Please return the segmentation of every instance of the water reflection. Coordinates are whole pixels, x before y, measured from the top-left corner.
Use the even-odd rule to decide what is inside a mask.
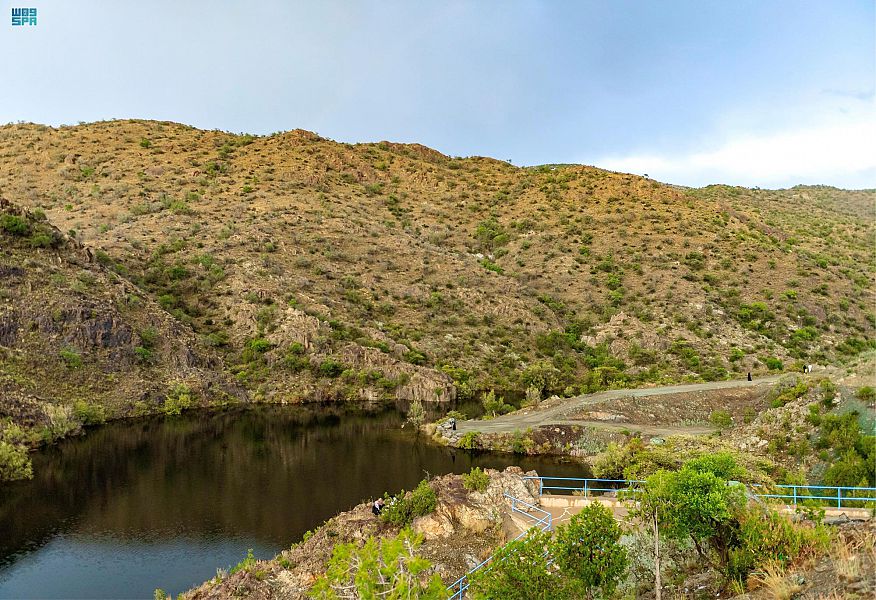
[[[427,473],[465,472],[475,465],[498,467],[514,464],[555,475],[581,475],[581,466],[544,459],[470,453],[423,443],[409,430],[401,430],[401,417],[394,411],[371,415],[328,409],[266,407],[247,411],[193,414],[174,419],[150,419],[114,424],[90,431],[88,435],[44,450],[34,456],[35,480],[0,486],[0,597],[145,597],[158,585],[176,593],[215,575],[215,567],[235,564],[251,546],[259,557],[269,557],[333,515],[383,491],[412,487]]]

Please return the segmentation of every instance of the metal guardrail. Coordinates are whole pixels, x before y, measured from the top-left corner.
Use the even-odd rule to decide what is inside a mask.
[[[532,528],[537,527],[542,531],[547,531],[552,529],[552,517],[551,513],[531,504],[512,496],[507,493],[503,493],[503,496],[511,501],[511,510],[521,514],[534,521],[531,527],[516,537],[513,541],[519,540],[527,535]],[[489,557],[474,567],[445,589],[451,593],[450,600],[462,600],[470,584],[469,579],[470,575],[488,565],[494,559],[494,554]],[[542,515],[540,518],[532,514],[533,512]],[[521,506],[529,510],[524,510]]]
[[[815,501],[823,501],[839,508],[851,508],[850,502],[859,502],[876,507],[876,487],[866,487],[799,485],[782,484],[769,487],[752,483],[748,488],[754,496],[767,499],[788,500],[787,504],[795,506],[801,503]],[[635,493],[644,480],[624,480],[589,478],[545,477],[538,477],[525,477],[526,480],[537,480],[539,484],[539,495],[545,495],[545,491],[582,492],[586,496],[627,491]],[[560,485],[545,485],[546,480],[550,483],[559,481]]]
[[[801,485],[778,485],[770,487],[754,484],[748,486],[754,496],[767,499],[790,500],[792,505],[812,501],[835,501],[837,508],[849,508],[848,503],[853,501],[858,502],[871,503],[876,509],[876,488],[870,487],[823,486]],[[582,492],[585,497],[622,491],[636,493],[644,480],[618,480],[614,479],[528,476],[523,480],[538,481],[540,497],[547,491]],[[533,520],[532,528],[537,527],[542,531],[552,530],[552,515],[541,508],[505,493],[504,497],[511,501],[511,510]],[[450,600],[462,600],[469,586],[469,575],[487,566],[493,559],[495,555],[491,555],[446,588],[451,593]],[[514,541],[519,540],[527,534],[529,529],[518,535]],[[550,482],[559,482],[559,485],[545,485],[546,480]],[[766,493],[756,493],[755,489],[764,489]],[[810,490],[829,490],[811,494]],[[543,515],[539,518],[531,513]]]

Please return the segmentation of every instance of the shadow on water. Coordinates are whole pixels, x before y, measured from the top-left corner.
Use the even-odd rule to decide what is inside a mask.
[[[399,412],[389,411],[374,415],[331,409],[265,407],[221,413],[196,413],[173,419],[148,419],[110,424],[34,454],[35,480],[0,486],[0,598],[149,597],[157,586],[175,594],[213,576],[217,567],[227,568],[240,560],[251,547],[259,558],[269,558],[336,513],[389,490],[410,489],[426,474],[464,473],[474,466],[501,468],[513,464],[545,474],[581,476],[585,467],[551,458],[473,453],[431,445],[402,428]]]

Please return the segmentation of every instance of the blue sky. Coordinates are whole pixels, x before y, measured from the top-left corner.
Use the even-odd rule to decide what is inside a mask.
[[[148,118],[177,121],[201,127],[262,134],[301,127],[340,141],[397,141],[422,143],[451,155],[488,155],[521,165],[573,162],[650,175],[664,181],[688,185],[722,183],[781,188],[799,183],[822,183],[854,188],[876,187],[876,42],[874,1],[789,2],[751,1],[516,1],[444,2],[264,1],[2,0],[0,123],[22,120],[56,125],[113,118]],[[37,27],[11,27],[11,7],[35,6],[39,14]]]

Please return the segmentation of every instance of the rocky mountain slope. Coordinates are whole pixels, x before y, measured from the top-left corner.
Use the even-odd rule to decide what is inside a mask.
[[[791,367],[795,361],[839,363],[874,345],[874,192],[808,186],[776,191],[715,186],[689,190],[639,177],[572,165],[520,168],[488,158],[452,158],[416,144],[338,144],[301,130],[260,137],[199,130],[169,122],[115,121],[60,128],[23,124],[0,127],[0,195],[43,214],[78,242],[91,247],[103,279],[128,279],[142,291],[144,306],[197,342],[210,347],[253,397],[285,401],[332,398],[445,400],[484,387],[566,393],[595,390],[611,385],[722,377]],[[31,313],[50,321],[50,304],[21,299]],[[166,365],[176,350],[167,345],[152,355]],[[88,340],[71,338],[63,343],[81,352]],[[62,349],[57,343],[42,353],[54,359]],[[108,386],[112,367],[99,370]],[[9,371],[9,350],[1,366]]]
[[[171,413],[198,405],[245,401],[247,394],[224,369],[220,356],[202,345],[196,335],[166,312],[133,284],[94,261],[93,253],[48,224],[42,211],[27,211],[0,199],[0,400],[0,442],[26,446],[48,442],[78,430],[84,424],[100,422],[108,418],[159,412]]]

